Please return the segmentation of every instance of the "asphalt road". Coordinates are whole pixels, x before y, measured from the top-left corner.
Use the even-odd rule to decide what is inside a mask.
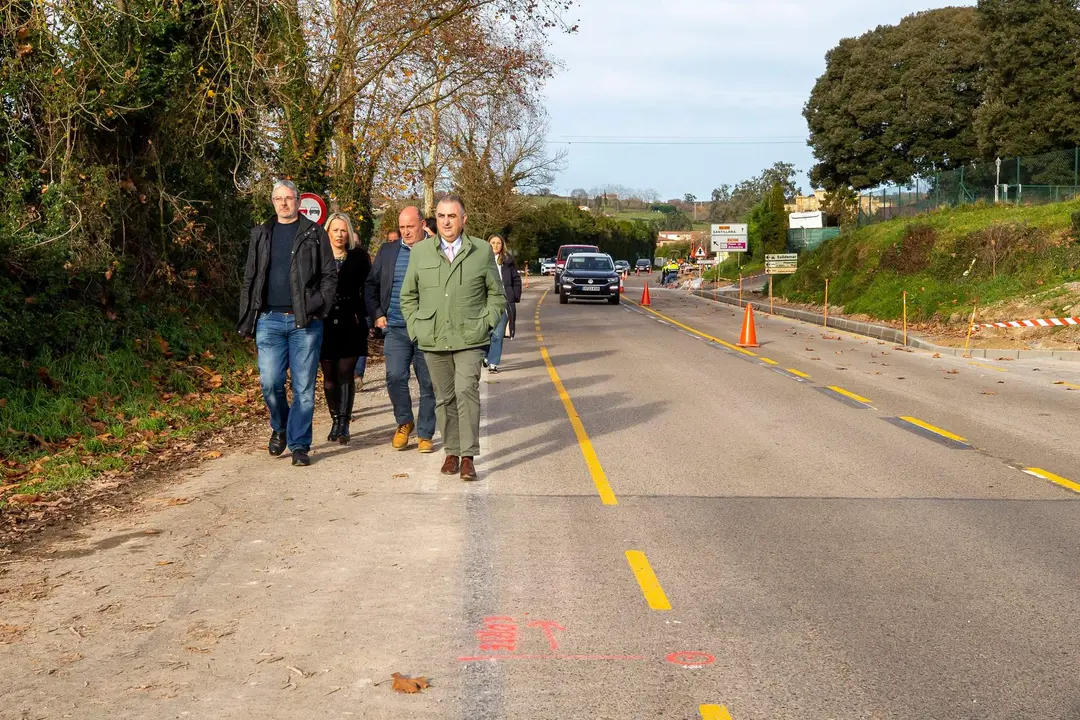
[[[316,446],[312,468],[299,470],[257,448],[213,461],[124,512],[5,568],[0,587],[0,717],[274,717],[614,719],[1080,718],[1078,499],[1080,459],[1071,431],[1080,401],[1080,370],[1065,363],[979,362],[907,352],[869,340],[780,319],[757,317],[758,349],[735,349],[741,318],[733,309],[673,291],[653,291],[652,306],[558,303],[547,279],[533,279],[499,375],[485,376],[481,482],[469,485],[437,475],[441,457],[389,449],[393,421],[381,388],[361,395],[358,437],[348,448]],[[414,696],[392,692],[390,673],[428,676],[433,686]],[[639,300],[642,280],[633,279],[625,298]]]

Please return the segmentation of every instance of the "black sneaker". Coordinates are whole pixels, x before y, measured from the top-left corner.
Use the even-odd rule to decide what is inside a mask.
[[[484,358],[482,362],[484,368],[487,368],[489,365],[487,358]]]
[[[311,461],[307,450],[297,449],[292,452],[292,465],[297,466],[309,466]]]
[[[286,450],[286,436],[285,432],[272,432],[271,436],[268,443],[268,451],[270,455],[276,457],[281,455]]]
[[[497,365],[492,364],[488,366],[488,372],[492,374],[496,374],[500,371]]]

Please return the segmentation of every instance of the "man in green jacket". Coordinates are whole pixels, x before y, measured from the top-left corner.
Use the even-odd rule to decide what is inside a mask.
[[[504,287],[491,248],[485,241],[463,234],[466,218],[464,204],[460,197],[451,195],[439,202],[436,211],[438,236],[418,242],[412,251],[400,295],[400,305],[410,336],[424,353],[436,396],[436,416],[446,453],[441,472],[447,475],[459,474],[464,481],[477,480],[473,457],[479,454],[479,432],[480,410],[479,383],[482,364],[492,329],[497,325],[506,307]]]

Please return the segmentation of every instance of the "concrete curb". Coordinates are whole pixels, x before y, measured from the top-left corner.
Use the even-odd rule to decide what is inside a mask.
[[[968,353],[969,357],[989,359],[1007,358],[1013,360],[1038,359],[1052,359],[1080,363],[1080,351],[995,349],[991,348],[971,348]],[[891,327],[856,321],[841,317],[830,316],[828,327],[894,343],[903,346],[903,331]],[[742,307],[748,304],[752,305],[756,311],[768,313],[768,303],[757,301],[742,301],[721,291],[715,295],[709,290],[693,290],[692,294],[707,300],[713,300]],[[909,332],[907,346],[938,353],[942,355],[963,356],[964,352],[962,348],[940,346]],[[821,326],[824,321],[824,314],[786,307],[775,307],[774,314]]]

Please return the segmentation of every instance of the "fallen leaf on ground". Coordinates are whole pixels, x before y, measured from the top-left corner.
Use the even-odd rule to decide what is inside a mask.
[[[394,479],[398,479],[409,478],[409,474],[407,473],[397,473],[399,474],[395,474],[391,477]]]
[[[939,353],[934,353],[934,355],[932,357],[935,359],[941,358],[941,354]]]
[[[173,564],[173,562],[171,561],[160,561],[156,564],[159,566],[165,566]]]
[[[170,498],[167,502],[167,506],[177,506],[189,504],[192,501],[188,498]]]
[[[8,503],[12,505],[31,504],[39,500],[41,496],[36,494],[15,494],[7,498]]]
[[[980,394],[985,395],[995,395],[998,393],[994,392],[988,391],[984,391]]]
[[[954,375],[960,374],[959,373],[959,371],[955,369],[953,369],[947,371],[947,374]]]
[[[1067,383],[1064,381],[1058,381],[1053,383],[1055,385],[1064,385]],[[2,488],[0,488],[0,491],[2,491]]]
[[[204,456],[204,458],[209,459],[216,459],[222,457],[222,453],[219,451],[208,451]]]
[[[393,690],[397,692],[411,694],[419,693],[421,690],[426,689],[430,686],[426,677],[410,678],[396,672],[392,674],[393,682]]]

